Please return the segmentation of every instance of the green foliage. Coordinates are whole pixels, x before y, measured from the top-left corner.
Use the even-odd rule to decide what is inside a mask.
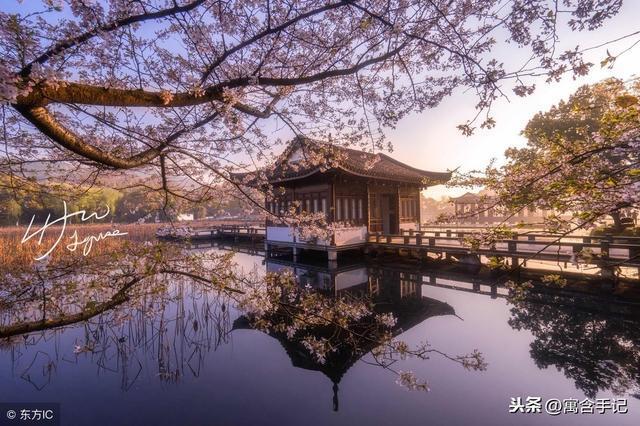
[[[19,203],[14,200],[14,199],[3,197],[2,193],[0,193],[0,225],[14,225],[18,223],[22,212],[22,208]]]
[[[552,286],[560,287],[561,288],[565,287],[567,283],[567,279],[557,274],[550,274],[542,277],[541,281],[546,284]]]
[[[548,222],[551,229],[555,231],[592,224],[607,214],[613,219],[618,230],[622,229],[621,220],[631,209],[638,209],[640,181],[639,164],[640,142],[640,83],[627,84],[619,79],[609,79],[593,85],[581,87],[571,96],[545,112],[538,113],[529,122],[522,133],[527,139],[527,145],[522,148],[510,148],[505,153],[507,163],[499,168],[492,165],[480,176],[471,176],[460,184],[469,185],[483,185],[487,189],[495,192],[503,206],[514,214],[520,209],[530,206],[553,213]]]
[[[18,188],[8,185],[0,185],[0,225],[6,226],[29,223],[35,215],[35,223],[43,222],[48,216],[59,217],[64,214],[63,199],[50,194],[35,191],[35,183],[33,187],[29,181],[22,185]],[[82,210],[104,213],[108,207],[111,213],[115,212],[117,201],[122,195],[119,191],[108,188],[98,188],[94,187],[66,199],[68,212]],[[59,191],[73,194],[76,189],[68,185],[60,185]],[[71,222],[78,222],[79,218],[71,218]],[[0,179],[0,184],[5,183]]]
[[[115,205],[116,220],[120,222],[131,223],[139,220],[150,221],[154,221],[156,218],[161,219],[162,201],[156,197],[151,193],[141,190],[128,190],[122,194]]]
[[[608,227],[602,226],[593,229],[590,233],[590,235],[595,236],[604,236],[608,234],[616,233],[616,235],[629,236],[636,237],[640,237],[640,227],[635,227],[623,229],[622,231],[617,231],[612,227]]]
[[[67,204],[67,212],[86,210],[89,214],[95,212],[101,214],[105,213],[108,207],[110,214],[100,222],[130,223],[140,221],[148,222],[174,220],[182,213],[193,213],[195,219],[204,219],[208,216],[214,216],[224,212],[234,215],[244,215],[250,206],[240,198],[220,198],[194,205],[172,196],[165,197],[164,193],[138,188],[119,190],[107,187],[95,186],[83,188],[61,183],[50,182],[46,192],[42,192],[41,182],[30,180],[11,180],[0,175],[0,226],[27,225],[35,215],[34,223],[43,223],[49,214],[53,218],[61,217],[64,213],[63,199]],[[80,218],[71,218],[70,223],[80,222]],[[95,222],[94,218],[88,222]]]
[[[507,269],[507,265],[506,260],[504,257],[498,256],[489,256],[487,265],[490,269],[495,270]]]
[[[530,291],[534,286],[531,281],[519,282],[510,280],[505,283],[505,287],[509,290],[509,302],[516,303],[525,300],[530,293]]]

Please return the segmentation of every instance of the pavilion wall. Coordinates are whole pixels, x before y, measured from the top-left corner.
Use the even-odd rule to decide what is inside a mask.
[[[334,193],[333,214],[333,220],[350,226],[366,226],[368,222],[367,181],[363,179],[341,175],[337,175],[333,182]]]
[[[400,186],[398,191],[399,197],[399,212],[400,221],[399,225],[400,231],[405,230],[418,230],[420,227],[420,188],[415,186]]]

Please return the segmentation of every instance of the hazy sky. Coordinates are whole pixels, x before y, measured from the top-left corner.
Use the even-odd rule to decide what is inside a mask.
[[[525,98],[516,97],[509,89],[510,100],[498,99],[492,110],[497,123],[495,128],[488,130],[479,130],[471,137],[465,137],[455,127],[474,116],[476,99],[471,93],[465,94],[460,92],[447,99],[439,107],[406,118],[400,122],[397,128],[387,133],[394,146],[392,156],[415,167],[437,171],[459,167],[463,170],[484,168],[494,158],[501,160],[506,147],[523,146],[527,141],[519,134],[529,120],[536,112],[546,110],[559,101],[566,98],[580,86],[611,77],[617,77],[626,80],[640,74],[638,67],[640,63],[640,44],[617,59],[613,69],[600,68],[600,61],[605,58],[607,47],[613,56],[631,46],[640,36],[637,35],[601,49],[590,51],[586,57],[595,64],[588,76],[575,80],[568,74],[560,83],[545,83],[545,77],[536,81],[537,89],[534,94]],[[561,41],[559,52],[578,46],[584,48],[597,45],[640,30],[640,0],[626,0],[621,13],[606,23],[605,27],[593,32],[572,33],[568,30],[560,33]],[[429,188],[425,194],[435,197],[446,195],[458,196],[464,193],[465,189],[450,189],[440,186]],[[518,52],[513,46],[501,46],[499,53],[507,66],[507,58],[513,58],[517,64]]]
[[[640,36],[636,35],[605,47],[588,51],[587,59],[595,64],[588,76],[575,80],[568,74],[560,83],[545,83],[545,78],[541,77],[535,81],[537,88],[534,94],[525,98],[515,96],[507,83],[503,89],[511,98],[497,100],[492,109],[492,115],[497,121],[496,127],[489,130],[477,130],[473,137],[465,137],[456,129],[457,125],[463,123],[475,115],[474,106],[477,100],[472,93],[464,93],[461,89],[436,108],[404,118],[395,129],[386,131],[395,148],[392,156],[415,167],[436,171],[443,171],[460,167],[461,170],[482,169],[495,157],[499,163],[507,146],[523,146],[526,142],[520,134],[527,122],[536,112],[546,110],[559,101],[566,98],[580,86],[611,77],[629,79],[635,77],[640,59],[640,45],[621,56],[616,62],[613,69],[601,68],[599,63],[606,55],[606,48],[615,55],[631,46]],[[557,52],[572,49],[578,44],[582,48],[591,47],[629,34],[640,30],[640,0],[625,0],[622,11],[597,31],[572,33],[565,25],[559,32],[560,42]],[[496,56],[504,62],[507,70],[520,66],[528,55],[514,46],[503,43],[496,48]],[[0,0],[0,9],[8,12],[25,11],[39,8],[40,1],[28,0],[18,4],[15,0]],[[464,193],[465,189],[454,189],[438,186],[427,189],[426,195],[437,197],[444,195],[456,196]],[[496,33],[499,42],[505,38],[505,34]]]

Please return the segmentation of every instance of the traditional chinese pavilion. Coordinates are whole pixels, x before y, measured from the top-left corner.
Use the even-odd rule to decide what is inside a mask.
[[[456,223],[465,224],[481,224],[526,222],[535,223],[540,223],[548,213],[544,210],[538,210],[531,206],[521,209],[514,215],[506,215],[501,211],[497,197],[485,194],[476,194],[468,192],[459,197],[450,199],[454,206]]]
[[[273,168],[266,172],[266,179],[277,189],[273,192],[278,195],[266,200],[266,209],[276,216],[288,210],[294,201],[298,201],[302,211],[324,213],[329,223],[339,223],[343,225],[335,234],[331,242],[316,241],[312,243],[298,240],[291,230],[268,218],[266,241],[268,245],[286,245],[304,248],[324,247],[328,250],[354,248],[365,244],[367,233],[397,234],[402,230],[417,230],[420,225],[420,191],[426,187],[444,183],[450,179],[450,173],[425,171],[410,166],[381,153],[375,154],[302,138],[297,138],[292,141]]]

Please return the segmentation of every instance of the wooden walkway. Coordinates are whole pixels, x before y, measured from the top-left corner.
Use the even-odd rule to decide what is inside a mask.
[[[198,240],[220,238],[230,238],[236,240],[247,240],[256,242],[265,240],[266,230],[264,227],[256,226],[232,225],[222,225],[222,226],[195,228],[191,237],[191,239]]]
[[[500,239],[489,245],[472,248],[465,242],[466,237],[473,237],[479,230],[460,230],[435,228],[419,231],[406,231],[400,234],[368,234],[365,243],[365,248],[370,251],[409,250],[420,256],[431,254],[443,255],[448,259],[452,258],[466,262],[480,263],[482,257],[497,257],[509,259],[512,266],[531,260],[564,263],[574,263],[579,254],[589,253],[593,255],[587,263],[603,267],[619,266],[640,268],[640,237],[612,236],[592,236],[570,235],[563,236],[538,232],[529,232],[518,234],[510,238]],[[232,239],[238,241],[263,242],[266,236],[266,227],[251,225],[220,225],[190,229],[190,240]]]
[[[558,262],[574,262],[578,254],[587,252],[593,254],[593,263],[602,266],[610,265],[640,267],[640,237],[606,236],[600,237],[571,235],[563,236],[540,233],[517,234],[512,238],[499,239],[490,245],[482,245],[473,249],[465,243],[465,238],[473,236],[473,232],[445,230],[427,230],[418,232],[411,231],[395,235],[369,234],[367,243],[371,248],[392,249],[420,250],[433,253],[443,253],[448,257],[477,256],[510,258],[514,262],[521,260],[534,260]]]
[[[230,238],[236,241],[243,240],[247,240],[253,242],[263,241],[266,235],[266,230],[263,226],[249,225],[215,225],[213,226],[201,226],[197,227],[185,226],[180,226],[173,228],[167,227],[158,231],[156,235],[158,238],[172,240],[182,240],[201,241]]]

